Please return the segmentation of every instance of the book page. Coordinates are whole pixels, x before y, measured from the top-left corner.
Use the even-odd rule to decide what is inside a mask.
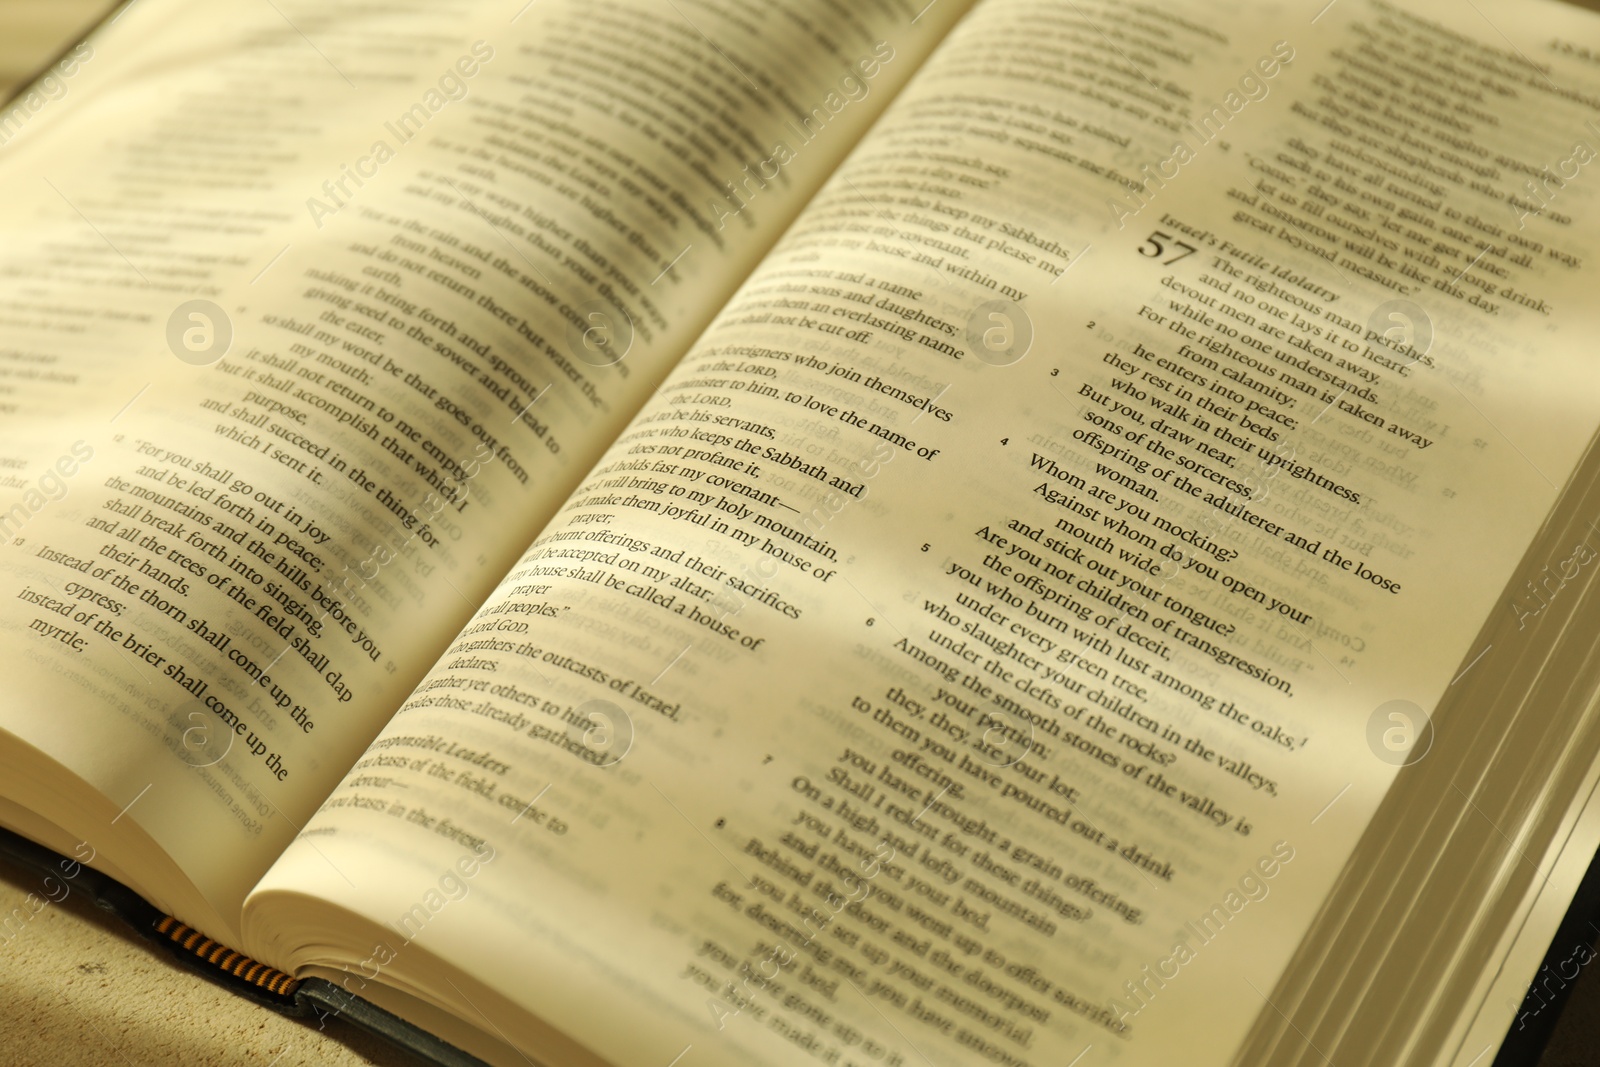
[[[355,981],[405,987],[536,1056],[536,1015],[610,1062],[901,1064],[1229,1063],[1400,764],[1427,755],[1428,711],[1473,656],[1469,645],[1595,429],[1599,384],[1588,367],[1593,242],[1588,89],[1552,89],[1496,31],[1526,26],[1496,4],[1471,28],[1438,7],[1356,0],[1326,10],[1219,3],[1163,7],[987,0],[954,31],[594,470],[273,871],[246,909],[250,948],[281,966],[344,966]],[[320,870],[313,846],[366,876],[350,886]],[[492,1014],[463,992],[462,975],[493,989]]]
[[[130,875],[137,889],[220,939],[235,941],[242,898],[686,347],[896,90],[951,16],[928,17],[896,50],[886,28],[908,16],[887,4],[840,15],[825,28],[805,3],[745,15],[726,5],[453,3],[403,11],[270,3],[247,15],[156,1],[123,12],[6,114],[0,164],[4,208],[3,480],[0,651],[12,671],[0,788]],[[170,856],[194,890],[172,884]]]

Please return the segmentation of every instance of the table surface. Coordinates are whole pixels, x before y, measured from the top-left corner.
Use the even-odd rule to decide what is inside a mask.
[[[415,1067],[417,1060],[335,1018],[321,1031],[317,1025],[279,1016],[179,968],[77,892],[60,903],[47,905],[0,947],[0,1064],[74,1064],[80,1067],[135,1067],[186,1062],[244,1064],[277,1067]],[[102,0],[57,0],[23,3],[0,3],[0,98],[115,5]],[[1593,968],[1585,968],[1538,1067],[1590,1067],[1600,1061],[1600,981]],[[31,892],[39,894],[39,881],[20,869],[0,861],[0,917],[11,915]],[[1580,0],[1585,6],[1600,7],[1600,0]]]

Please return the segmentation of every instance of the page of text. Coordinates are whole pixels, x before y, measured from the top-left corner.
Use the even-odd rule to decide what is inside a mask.
[[[284,929],[288,895],[312,892],[371,920],[379,981],[423,989],[473,1024],[487,1024],[419,959],[441,959],[618,1064],[695,1063],[1228,1063],[1397,768],[1426,737],[1425,712],[1452,681],[1510,574],[1595,428],[1600,386],[1589,367],[1594,197],[1585,183],[1595,76],[1521,28],[1500,4],[1465,29],[1443,9],[1356,0],[1325,10],[1218,3],[1167,7],[987,0],[953,32],[531,547],[274,871],[247,912],[252,946],[283,965],[333,961]],[[320,869],[319,852],[372,876],[351,887]],[[464,855],[474,875],[437,892]],[[1562,68],[1552,80],[1516,49]],[[516,1014],[491,1020],[515,1041]]]
[[[136,856],[115,859],[157,903],[223,938],[235,931],[241,899],[580,479],[936,40],[949,13],[924,18],[916,36],[888,40],[905,15],[888,2],[822,17],[823,4],[777,4],[756,15],[719,3],[483,3],[387,10],[268,4],[246,18],[169,2],[139,5],[83,45],[73,72],[50,81],[37,113],[25,101],[0,151],[5,206],[2,468],[0,651],[14,673],[1,723],[18,764],[41,750],[86,780],[105,800],[50,802],[91,848],[116,854],[114,820],[146,830],[199,888],[200,902],[145,883]]]

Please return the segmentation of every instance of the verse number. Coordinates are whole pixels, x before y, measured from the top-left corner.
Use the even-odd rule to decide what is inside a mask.
[[[1176,240],[1169,234],[1157,231],[1151,234],[1138,249],[1138,253],[1148,258],[1159,259],[1167,253],[1169,247],[1185,250],[1168,259],[1162,260],[1162,265],[1170,265],[1197,251],[1196,247],[1184,242]]]

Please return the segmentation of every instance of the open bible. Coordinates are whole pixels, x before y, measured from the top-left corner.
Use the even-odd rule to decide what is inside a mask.
[[[390,1020],[441,1062],[660,1065],[1483,1063],[1510,1031],[1600,836],[1595,575],[1600,377],[1594,370],[1600,21],[1565,5],[1364,0],[1323,4],[723,0],[210,5],[144,0],[122,9],[0,111],[0,657],[0,817],[58,882],[107,877],[137,895],[142,920],[282,1009]]]

